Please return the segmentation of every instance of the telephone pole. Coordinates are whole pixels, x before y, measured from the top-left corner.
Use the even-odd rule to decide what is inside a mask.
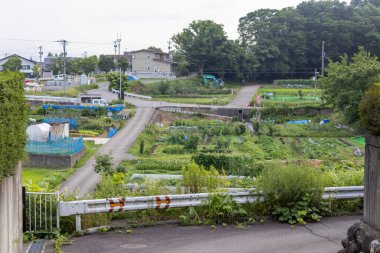
[[[172,47],[171,46],[172,42],[170,41],[168,41],[168,52],[170,55]]]
[[[314,76],[314,97],[316,101],[317,99],[316,85],[317,83],[317,77],[319,73],[318,73],[316,68],[315,67]]]
[[[39,53],[40,63],[41,71],[40,69],[41,74],[40,72],[40,77],[42,77],[43,73],[43,68],[42,57],[43,53],[42,48],[44,47],[40,46],[38,47],[39,49]],[[38,82],[38,79],[37,80]]]
[[[114,40],[115,54],[116,56],[116,48],[118,48],[118,56],[114,58],[116,59],[117,58],[119,63],[120,59],[121,47],[121,35],[118,34],[117,36],[117,40],[115,42]],[[119,98],[120,100],[124,100],[124,92],[122,90],[122,70],[120,64],[119,65]]]
[[[325,63],[324,65],[325,53],[325,41],[322,41],[322,60],[321,71],[321,75],[324,76],[324,67]]]
[[[61,41],[56,41],[62,43],[63,47],[63,61],[64,59],[63,65],[64,63],[63,67],[64,83],[64,95],[66,98],[66,85],[67,79],[66,72],[67,62],[66,55],[67,57],[66,47],[68,43],[68,41],[64,40],[59,40]]]

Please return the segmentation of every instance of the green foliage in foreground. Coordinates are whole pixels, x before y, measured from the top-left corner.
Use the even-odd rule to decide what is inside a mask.
[[[331,104],[342,112],[349,123],[357,122],[359,118],[359,104],[362,99],[365,92],[380,80],[380,63],[377,57],[370,54],[369,52],[365,51],[363,47],[360,47],[358,53],[353,56],[350,61],[348,55],[344,55],[340,61],[330,63],[327,68],[328,75],[321,79],[322,86],[324,90],[324,98]]]
[[[24,75],[20,73],[11,72],[5,71],[7,72],[0,72],[0,183],[4,177],[12,175],[15,167],[24,154],[24,149],[26,142],[26,135],[25,131],[26,127],[26,123],[27,107],[25,102],[23,84]]]
[[[266,203],[274,216],[281,221],[289,222],[290,224],[294,224],[298,223],[303,224],[308,220],[317,221],[328,211],[321,199],[324,185],[320,182],[321,173],[306,166],[289,165],[285,167],[275,167],[264,170],[258,181],[257,189],[264,194]]]
[[[380,135],[380,86],[374,86],[366,92],[359,106],[360,124],[362,128],[375,135]]]

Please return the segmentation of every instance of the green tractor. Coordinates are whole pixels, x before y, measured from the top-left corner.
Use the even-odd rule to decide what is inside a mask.
[[[209,85],[213,87],[214,88],[220,86],[218,87],[223,87],[224,85],[224,81],[220,79],[216,79],[215,76],[211,75],[203,75],[202,78],[203,76],[203,81],[204,85],[208,86]]]

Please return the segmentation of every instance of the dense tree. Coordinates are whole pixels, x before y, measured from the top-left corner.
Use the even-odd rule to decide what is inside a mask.
[[[50,68],[54,76],[55,75],[63,73],[63,59],[60,57],[58,57],[54,59],[51,64]]]
[[[96,70],[98,65],[98,60],[97,56],[91,56],[89,57],[83,58],[83,60],[81,62],[81,68],[83,72],[87,75]]]
[[[114,69],[115,69],[115,65],[114,58],[112,56],[100,55],[99,60],[98,66],[100,71],[103,71],[107,73]]]
[[[351,5],[336,0],[334,1],[304,1],[295,8],[285,8],[280,10],[262,9],[249,13],[240,19],[239,25],[240,41],[259,61],[258,78],[274,79],[279,78],[306,78],[312,76],[315,68],[321,69],[321,49],[322,41],[325,41],[325,55],[328,60],[337,61],[342,54],[346,53],[350,56],[357,52],[358,46],[363,46],[372,53],[380,56],[380,8],[378,8],[380,0],[354,0]]]
[[[183,64],[185,62],[190,66],[196,66],[200,75],[206,73],[215,75],[220,77],[224,77],[227,75],[231,78],[241,78],[245,66],[241,65],[242,59],[249,56],[246,52],[246,49],[241,47],[237,42],[228,39],[223,28],[223,25],[221,25],[209,20],[201,20],[199,21],[194,21],[186,28],[182,32],[175,35],[172,38],[175,44],[176,49],[176,57],[181,59]]]
[[[2,66],[4,70],[7,70],[16,72],[20,70],[21,68],[22,61],[17,57],[10,57]]]
[[[129,66],[129,62],[127,58],[125,57],[120,57],[118,60],[117,64],[120,69],[121,67],[122,72],[125,73],[125,72]]]
[[[163,50],[161,48],[153,46],[149,46],[147,49],[153,50],[159,52],[163,52]]]
[[[77,75],[82,73],[82,68],[81,70],[82,62],[82,58],[74,58],[67,61],[67,74],[73,75]]]
[[[358,110],[359,104],[365,92],[373,85],[380,80],[380,62],[378,61],[378,57],[372,55],[361,47],[358,53],[354,54],[351,61],[347,55],[343,55],[340,61],[330,62],[326,70],[327,72],[327,76],[321,79],[322,86],[324,90],[324,99],[342,112],[349,123],[356,122],[358,119]]]

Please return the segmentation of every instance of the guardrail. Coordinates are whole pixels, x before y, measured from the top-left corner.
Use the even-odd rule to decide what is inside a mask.
[[[128,97],[132,97],[140,99],[146,99],[150,101],[153,98],[150,96],[146,96],[133,93],[124,92],[124,95]],[[113,94],[114,93],[117,93],[118,95],[119,91],[118,90],[112,89]]]
[[[83,214],[116,212],[151,209],[161,209],[200,206],[209,198],[210,193],[201,193],[199,194],[164,195],[154,196],[136,197],[100,199],[65,202],[59,202],[59,212],[60,216],[67,216],[76,215],[76,230],[81,231],[81,215]],[[325,199],[347,199],[362,198],[364,195],[364,186],[354,186],[352,187],[331,187],[325,188],[322,198]],[[248,191],[243,191],[241,192],[233,192],[229,193],[238,204],[251,203],[262,200],[265,198],[260,194]]]
[[[34,101],[51,102],[59,102],[72,103],[74,104],[79,103],[79,100],[76,98],[61,97],[47,96],[26,95],[25,95],[25,98],[29,101]]]

